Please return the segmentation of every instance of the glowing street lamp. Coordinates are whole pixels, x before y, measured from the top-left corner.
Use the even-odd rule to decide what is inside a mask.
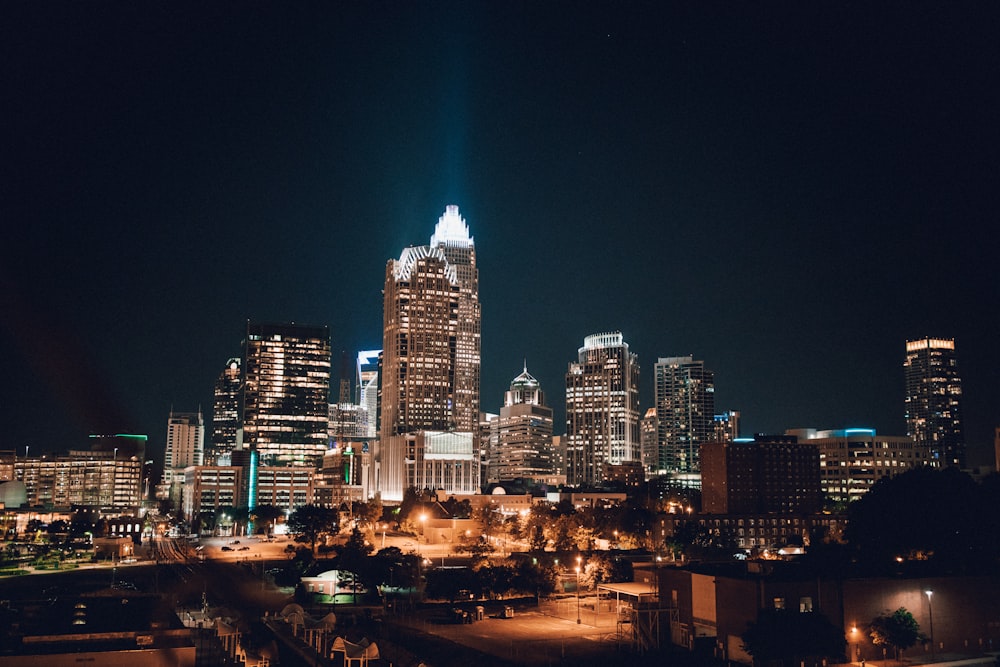
[[[577,609],[577,624],[581,624],[580,597],[580,582],[579,578],[580,572],[580,567],[579,565],[575,568],[576,576],[576,587]]]
[[[933,624],[933,618],[932,601],[933,589],[927,589],[923,592],[926,594],[928,601],[929,621],[930,629],[931,651],[931,657],[932,663],[935,659],[935,642]]]
[[[421,525],[421,535],[426,539],[425,529],[425,525],[427,518],[427,514],[423,513],[419,516],[419,520]],[[420,542],[418,539],[418,555],[420,555]]]

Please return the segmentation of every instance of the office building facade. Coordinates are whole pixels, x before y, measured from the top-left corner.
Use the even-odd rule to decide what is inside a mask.
[[[260,466],[297,465],[315,467],[319,465],[327,446],[329,414],[330,366],[330,340],[328,327],[291,324],[263,324],[248,321],[244,346],[240,397],[241,431],[237,436],[237,446],[256,452]]]
[[[820,480],[824,496],[830,503],[842,505],[856,500],[869,491],[873,484],[884,477],[893,477],[915,468],[934,464],[928,444],[917,444],[909,436],[890,436],[878,435],[874,429],[860,428],[834,430],[799,429],[789,430],[785,434],[796,436],[799,441],[816,446],[819,450]]]
[[[169,488],[168,495],[178,508],[182,499],[181,488],[184,482],[184,471],[186,467],[204,465],[204,442],[205,428],[201,411],[189,413],[171,411],[168,419],[164,468],[164,484]]]
[[[565,438],[567,483],[573,485],[595,485],[605,480],[604,465],[640,461],[639,408],[639,368],[637,356],[630,351],[620,331],[590,335],[585,337],[583,346],[578,349],[578,361],[569,364],[566,380],[566,431]]]
[[[905,389],[905,416],[908,435],[916,444],[929,446],[933,460],[941,467],[965,467],[965,445],[962,423],[962,389],[957,362],[954,339],[938,338],[923,338],[906,341],[906,355],[904,365]]]
[[[205,464],[214,465],[221,460],[229,460],[229,455],[236,446],[237,434],[241,430],[240,392],[242,381],[242,363],[240,358],[234,357],[229,359],[215,382],[213,394],[212,432],[211,441],[205,456]]]
[[[550,478],[554,472],[552,450],[553,410],[545,404],[544,394],[538,381],[528,373],[526,364],[523,372],[512,380],[498,418],[493,422],[497,431],[496,445],[497,481],[509,481],[518,479],[545,480]]]
[[[687,475],[694,477],[700,472],[699,458],[701,445],[715,440],[714,373],[706,368],[703,361],[694,360],[691,356],[658,358],[654,368],[654,400],[658,424],[659,470],[682,476]]]
[[[405,248],[398,259],[387,262],[384,293],[384,315],[380,413],[380,435],[377,455],[377,485],[385,501],[401,501],[404,489],[422,480],[437,478],[436,464],[428,471],[425,460],[412,458],[428,452],[441,465],[450,460],[456,468],[442,474],[441,479],[465,480],[470,472],[479,480],[479,443],[480,311],[474,241],[456,206],[448,206],[436,226],[429,245]],[[429,441],[438,442],[438,433],[464,434],[442,448],[421,446],[428,439],[416,436],[426,431],[434,434]]]
[[[802,515],[818,512],[822,506],[819,449],[811,443],[800,443],[794,435],[767,436],[759,435],[752,440],[738,440],[726,443],[712,442],[701,445],[702,507],[704,514],[781,515]]]

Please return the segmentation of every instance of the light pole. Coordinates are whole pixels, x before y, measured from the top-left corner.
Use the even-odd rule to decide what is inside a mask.
[[[576,587],[577,609],[577,624],[581,624],[580,599],[580,594],[579,587],[580,583],[579,579],[580,571],[580,567],[579,565],[575,568],[576,576]]]
[[[855,648],[854,653],[855,661],[860,661],[859,649],[858,640],[858,630],[855,624],[851,629],[851,640]]]
[[[935,659],[935,642],[933,624],[933,618],[932,601],[933,589],[927,589],[923,592],[926,594],[928,602],[929,620],[931,647],[931,657],[932,663]]]
[[[427,515],[422,513],[419,517],[419,519],[421,526],[421,537],[426,538],[425,524],[426,524]],[[420,541],[418,538],[418,556],[422,555],[421,554],[420,547]]]

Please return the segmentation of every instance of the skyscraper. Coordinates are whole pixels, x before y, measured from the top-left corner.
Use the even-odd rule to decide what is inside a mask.
[[[241,427],[240,406],[241,370],[241,359],[234,357],[228,360],[225,367],[217,379],[214,388],[214,398],[212,418],[212,436],[209,449],[206,453],[205,460],[206,465],[217,465],[220,459],[228,460],[230,454],[236,445],[237,433]]]
[[[654,399],[658,423],[658,441],[660,452],[659,468],[678,476],[687,484],[696,486],[699,470],[699,450],[701,445],[714,439],[714,373],[704,367],[704,362],[694,360],[691,356],[659,358],[655,366]]]
[[[496,444],[497,473],[500,482],[524,478],[538,480],[548,479],[553,473],[552,448],[553,410],[545,404],[543,392],[538,381],[529,374],[525,365],[523,372],[512,380],[498,418],[495,422],[498,433]]]
[[[180,507],[184,477],[184,469],[190,466],[201,466],[204,461],[204,423],[201,411],[190,413],[175,412],[171,410],[168,420],[164,469],[164,481],[170,488],[169,494],[176,507]]]
[[[631,352],[620,331],[590,335],[585,338],[583,347],[578,349],[578,361],[569,365],[566,377],[566,433],[565,438],[567,483],[573,485],[591,485],[605,480],[604,465],[640,460],[639,411],[639,369],[637,355]]]
[[[330,358],[329,327],[292,324],[262,324],[248,321],[244,349],[240,400],[242,431],[242,442],[238,437],[238,445],[257,453],[260,465],[318,465],[325,451],[329,416]]]
[[[457,206],[450,205],[439,219],[429,245],[405,248],[398,259],[387,262],[384,295],[383,359],[381,377],[381,409],[378,459],[378,484],[384,500],[401,500],[404,488],[433,483],[478,489],[478,445],[480,354],[480,312],[474,242]],[[458,488],[443,486],[447,490],[458,493]]]
[[[907,433],[917,445],[929,445],[932,458],[940,466],[965,467],[965,445],[962,427],[961,403],[962,395],[961,381],[958,373],[954,339],[934,338],[923,338],[906,341],[906,356],[904,364],[905,386],[905,413]]]
[[[381,350],[360,351],[357,356],[357,376],[356,381],[357,403],[364,411],[365,417],[365,435],[370,439],[374,439],[378,432],[378,399],[379,377],[379,362]]]

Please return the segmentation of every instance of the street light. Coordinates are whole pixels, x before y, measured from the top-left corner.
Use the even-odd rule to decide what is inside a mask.
[[[580,569],[579,565],[575,568],[576,576],[576,587],[577,609],[577,624],[581,624],[580,599],[580,585],[579,581]]]
[[[854,644],[855,650],[854,652],[856,661],[858,661],[860,657],[859,653],[858,636],[858,630],[856,626],[852,626],[851,631],[851,639]]]
[[[422,513],[419,517],[419,519],[421,526],[421,535],[426,539],[425,527],[425,523],[428,515]],[[418,557],[420,554],[420,542],[418,538]]]
[[[935,642],[933,624],[932,597],[933,593],[933,589],[927,589],[923,592],[926,594],[928,601],[929,621],[930,629],[931,651],[931,657],[932,663],[935,659]]]

